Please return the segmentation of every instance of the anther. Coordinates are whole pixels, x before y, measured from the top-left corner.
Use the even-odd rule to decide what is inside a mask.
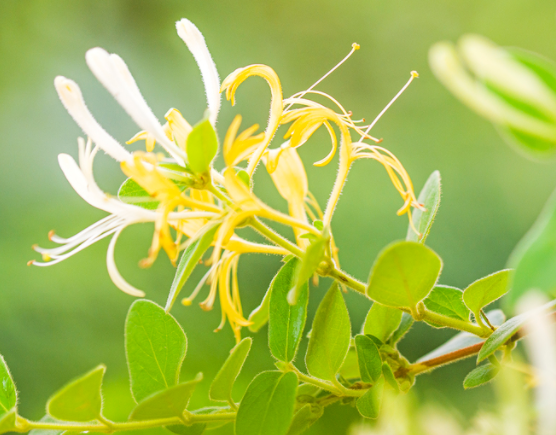
[[[35,260],[31,260],[27,262],[27,266],[30,266],[34,264],[35,262]]]
[[[55,235],[55,231],[54,230],[50,230],[48,234],[48,238],[51,242],[52,241],[52,237]]]
[[[358,50],[360,49],[360,45],[356,43],[354,43],[353,42],[352,47],[354,50]]]

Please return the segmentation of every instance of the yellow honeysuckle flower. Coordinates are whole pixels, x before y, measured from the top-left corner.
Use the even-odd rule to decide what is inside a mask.
[[[224,139],[223,148],[223,152],[226,165],[229,167],[237,166],[240,162],[248,158],[258,147],[266,135],[263,133],[253,135],[260,127],[256,124],[245,130],[238,135],[239,127],[241,123],[241,115],[236,115],[229,128]]]

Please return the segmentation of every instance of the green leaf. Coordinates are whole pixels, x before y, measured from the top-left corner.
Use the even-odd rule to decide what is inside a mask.
[[[372,269],[366,294],[373,300],[387,306],[400,308],[415,309],[416,305],[427,296],[434,286],[442,268],[442,261],[434,251],[424,245],[414,242],[400,241],[391,244],[381,251]]]
[[[229,421],[220,421],[216,420],[208,423],[195,423],[190,426],[180,425],[175,425],[165,426],[166,429],[179,435],[201,435],[207,430],[216,429],[229,423]],[[206,407],[191,411],[192,414],[197,415],[216,414],[224,412],[229,412],[229,408],[225,407],[220,407],[212,406],[210,407]]]
[[[474,314],[476,319],[480,320],[480,313],[481,309],[504,295],[509,289],[508,285],[510,274],[510,270],[503,270],[480,279],[471,284],[464,290],[463,299],[466,305]]]
[[[194,126],[186,140],[186,152],[189,166],[194,173],[199,174],[204,174],[209,173],[211,164],[218,150],[218,141],[215,130],[208,119],[204,119]]]
[[[465,378],[463,383],[464,389],[468,389],[477,387],[487,383],[491,381],[499,372],[499,368],[492,364],[488,363],[473,369]]]
[[[387,384],[393,389],[396,394],[399,393],[399,386],[392,369],[389,364],[385,362],[382,366],[382,372],[384,376],[384,378]]]
[[[307,315],[308,293],[308,284],[305,280],[301,285],[296,304],[291,306],[288,301],[288,294],[296,278],[296,272],[299,265],[299,260],[293,258],[282,267],[271,283],[271,292],[269,306],[269,347],[274,357],[281,361],[288,362],[293,360],[297,351],[303,332]]]
[[[407,233],[406,240],[409,241],[424,243],[429,233],[439,208],[441,197],[441,177],[439,171],[434,171],[429,177],[419,195],[417,201],[424,206],[425,210],[415,209],[412,216],[414,225],[421,235],[416,234],[410,224]]]
[[[316,404],[310,404],[308,403],[299,409],[295,414],[288,430],[287,435],[299,435],[303,433],[322,416],[324,412],[324,408]]]
[[[180,291],[196,266],[213,241],[214,236],[220,225],[219,223],[211,226],[198,238],[187,246],[182,255],[175,274],[165,308],[166,313],[170,311],[178,296]]]
[[[399,326],[392,336],[390,340],[390,345],[394,345],[400,341],[411,328],[414,322],[413,318],[410,314],[403,312],[401,321]]]
[[[148,420],[164,418],[181,417],[188,404],[192,394],[196,386],[203,378],[202,373],[198,373],[194,380],[178,384],[161,391],[155,393],[142,400],[133,410],[129,418],[131,420]]]
[[[350,348],[346,357],[339,372],[340,376],[347,380],[351,380],[360,378],[359,365],[357,354],[355,347],[350,347]]]
[[[272,286],[272,281],[261,303],[261,304],[252,311],[247,319],[252,323],[248,327],[249,331],[256,333],[268,322],[269,318],[269,312],[270,298]]]
[[[67,421],[86,422],[97,419],[101,416],[102,400],[101,389],[103,377],[106,369],[105,365],[100,365],[83,376],[73,381],[54,394],[48,401],[46,406],[47,412],[50,416],[60,420]]]
[[[379,339],[383,342],[387,341],[400,324],[403,312],[398,309],[385,306],[375,302],[371,307],[366,317],[363,329],[363,334],[372,335]]]
[[[362,416],[366,418],[374,419],[378,418],[380,410],[384,388],[384,378],[379,378],[381,379],[362,396],[357,400],[356,405],[357,409]]]
[[[209,392],[210,399],[216,401],[228,401],[233,402],[232,393],[233,386],[241,370],[251,348],[252,342],[252,338],[246,337],[241,342],[236,345],[215,377],[211,385]]]
[[[12,378],[8,367],[2,355],[0,355],[0,418],[1,418],[12,410],[16,408],[17,402],[17,392]]]
[[[512,253],[508,263],[510,267],[515,269],[512,282],[512,290],[505,299],[509,306],[513,307],[517,301],[524,293],[533,288],[539,290],[552,297],[556,297],[556,261],[556,190],[547,202],[538,218],[532,227],[519,243]]]
[[[239,435],[286,435],[293,417],[297,384],[297,376],[292,372],[283,373],[272,371],[268,371],[258,374],[249,385],[239,407],[235,424],[235,433]]]
[[[335,282],[330,288],[318,307],[313,323],[311,335],[306,356],[306,366],[311,375],[324,380],[334,381],[336,374],[342,366],[348,352],[351,340],[351,328],[349,316],[342,293]]]
[[[4,414],[0,417],[0,434],[9,432],[13,432],[16,427],[16,421],[17,413],[15,408]]]
[[[452,337],[452,338],[437,348],[417,360],[419,362],[439,357],[452,352],[483,342],[483,339],[473,334],[465,332],[461,332]],[[498,326],[505,322],[505,314],[501,310],[497,309],[487,312],[486,314],[491,324]]]
[[[123,202],[129,204],[136,205],[145,209],[156,210],[159,205],[159,201],[155,200],[152,196],[135,181],[128,177],[120,187],[118,193],[118,198]],[[190,187],[191,183],[187,181],[170,180],[182,191]]]
[[[360,373],[361,381],[368,383],[376,383],[382,374],[382,360],[378,348],[372,339],[364,335],[357,335],[355,338],[355,342],[357,353]]]
[[[328,237],[319,237],[308,246],[302,259],[297,268],[293,287],[288,294],[288,301],[291,305],[295,305],[299,296],[308,280],[310,279],[317,269],[324,256],[326,247],[329,241]]]
[[[145,300],[138,300],[132,304],[126,319],[125,335],[126,353],[131,383],[132,394],[138,403],[155,392],[166,389],[177,384],[181,366],[186,354],[187,342],[184,331],[174,318],[153,302]]]
[[[424,301],[426,308],[436,313],[442,314],[449,317],[461,320],[468,321],[470,316],[470,311],[463,301],[463,293],[460,289],[453,287],[441,285],[436,285],[426,299]],[[431,322],[426,322],[438,328],[444,327]]]
[[[550,311],[553,311],[556,306],[556,300],[548,303],[536,309],[532,310],[510,319],[503,324],[492,333],[485,342],[479,353],[477,362],[480,362],[487,358],[491,355],[508,341],[521,327],[526,322],[534,316],[543,315]]]

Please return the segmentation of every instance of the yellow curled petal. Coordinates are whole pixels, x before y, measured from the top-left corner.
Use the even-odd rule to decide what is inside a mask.
[[[172,136],[170,139],[175,141],[179,147],[183,150],[185,150],[185,145],[187,137],[192,130],[191,126],[184,118],[178,110],[174,108],[172,108],[165,114],[165,118],[168,122],[168,127],[171,132]]]

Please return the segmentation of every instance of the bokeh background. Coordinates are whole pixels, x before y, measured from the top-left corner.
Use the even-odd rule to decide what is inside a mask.
[[[124,419],[133,405],[128,390],[123,333],[125,314],[133,299],[119,291],[109,280],[105,264],[106,240],[51,268],[26,267],[26,262],[35,257],[31,244],[49,245],[46,233],[53,228],[62,236],[72,235],[105,215],[82,201],[66,182],[57,164],[58,153],[77,155],[76,137],[81,134],[58,100],[52,81],[59,73],[79,82],[92,113],[122,143],[138,129],[89,72],[84,61],[85,50],[98,45],[123,56],[155,113],[161,118],[169,107],[177,107],[192,124],[200,119],[206,104],[199,72],[190,53],[175,33],[174,22],[184,16],[194,21],[204,34],[222,78],[235,69],[253,63],[269,64],[279,73],[286,96],[308,87],[348,52],[354,40],[363,48],[318,88],[337,97],[357,117],[373,118],[407,80],[412,69],[421,75],[372,131],[404,163],[418,191],[433,170],[439,169],[443,178],[443,201],[428,242],[445,260],[441,283],[463,287],[479,277],[503,268],[513,247],[533,222],[556,183],[555,165],[530,162],[505,145],[492,126],[459,104],[433,77],[427,63],[427,51],[436,40],[455,40],[464,33],[480,33],[500,44],[520,46],[556,59],[556,7],[551,0],[468,0],[464,1],[302,0],[0,0],[0,351],[9,363],[20,392],[20,411],[29,418],[41,418],[48,395],[68,380],[103,362],[109,366],[105,384],[108,417]],[[407,220],[394,214],[402,203],[380,164],[359,161],[351,173],[333,223],[343,268],[364,281],[378,251],[391,241],[405,237]],[[205,314],[196,304],[187,308],[177,304],[173,312],[188,334],[189,348],[181,379],[202,371],[210,380],[235,342],[229,329],[213,334],[219,320],[219,309]],[[492,393],[488,386],[465,392],[460,383],[473,364],[470,360],[419,378],[415,391],[416,402],[439,403],[464,419],[481,407],[489,407]],[[142,225],[126,230],[115,255],[121,271],[134,285],[147,291],[148,297],[163,304],[174,272],[164,254],[149,271],[136,266],[150,244],[152,226]],[[244,125],[267,122],[269,92],[262,80],[249,80],[240,88],[235,109],[224,101],[219,123],[220,137],[236,112],[244,115]],[[245,256],[239,265],[245,311],[257,306],[279,264],[277,258]],[[416,359],[447,339],[453,332],[416,326],[400,346],[410,359]],[[359,418],[353,408],[335,406],[309,431],[314,434],[342,434]],[[236,387],[238,396],[256,371],[272,368],[264,330],[255,337],[254,348]],[[323,205],[329,193],[337,161],[325,168],[308,167],[311,189]],[[101,155],[96,162],[97,181],[113,194],[124,178],[116,163]],[[300,151],[307,163],[321,159],[329,150],[325,135],[318,135]],[[359,329],[370,303],[352,292],[346,296],[355,330]],[[262,170],[257,173],[256,191],[275,207],[285,206]],[[329,282],[322,279],[320,287],[312,291],[312,313]],[[206,405],[207,380],[193,399],[196,406]],[[190,292],[199,270],[183,291]],[[232,433],[229,425],[219,433]]]

